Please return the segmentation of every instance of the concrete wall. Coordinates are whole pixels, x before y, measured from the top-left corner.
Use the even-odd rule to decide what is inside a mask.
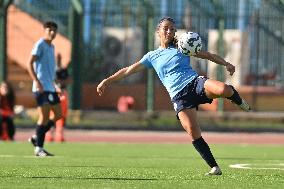
[[[134,97],[135,101],[133,108],[135,110],[146,110],[146,85],[143,84],[129,85],[114,84],[110,86],[104,96],[101,97],[97,95],[96,90],[97,84],[84,84],[82,88],[82,94],[81,105],[82,109],[87,110],[116,110],[118,98],[123,95],[129,95]],[[243,98],[247,100],[251,106],[253,110],[260,111],[284,111],[284,89],[278,89],[274,87],[259,87],[255,88],[250,86],[244,86],[237,89]],[[155,99],[154,110],[173,110],[172,103],[171,105],[170,99],[166,91],[163,86],[156,86],[155,91]],[[17,104],[23,105],[28,108],[34,108],[36,105],[33,97],[31,92],[21,92],[16,94],[17,96]],[[205,110],[216,111],[218,104],[218,100],[215,99],[212,104],[201,105],[199,110]],[[226,98],[224,101],[224,111],[239,111],[238,107],[237,107],[228,100]]]

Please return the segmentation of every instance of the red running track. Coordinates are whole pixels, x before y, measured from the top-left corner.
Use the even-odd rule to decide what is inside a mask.
[[[120,131],[98,130],[65,130],[65,136],[66,142],[100,142],[123,143],[191,143],[190,137],[188,136],[186,132],[177,132],[149,131]],[[203,137],[208,143],[213,144],[269,144],[284,145],[284,133],[230,133],[208,132],[203,132]],[[35,131],[31,129],[18,129],[15,136],[15,141],[26,141]]]

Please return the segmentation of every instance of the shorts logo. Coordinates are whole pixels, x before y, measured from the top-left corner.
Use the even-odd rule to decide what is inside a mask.
[[[53,95],[51,94],[48,95],[48,100],[52,102],[54,101]]]
[[[197,82],[196,88],[196,92],[199,96],[202,92],[204,87],[204,84],[206,80],[204,77],[198,77]]]
[[[177,103],[173,103],[174,106],[174,110],[177,111]]]

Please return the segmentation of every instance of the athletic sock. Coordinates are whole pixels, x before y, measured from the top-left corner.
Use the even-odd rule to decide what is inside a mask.
[[[37,142],[36,142],[38,147],[43,148],[45,135],[45,126],[41,125],[37,125],[36,132],[37,138]]]
[[[193,141],[192,143],[195,148],[199,153],[201,156],[211,168],[216,167],[214,166],[218,166],[218,165],[215,160],[215,159],[212,154],[208,145],[201,136],[199,139]]]
[[[40,151],[44,149],[41,147],[36,146],[35,149],[36,151]]]
[[[56,123],[52,120],[49,120],[46,126],[45,127],[45,133],[50,130],[50,128],[54,126],[55,124]]]
[[[234,102],[235,104],[240,105],[242,104],[242,100],[239,94],[235,89],[234,87],[230,85],[230,86],[233,90],[234,92],[232,96],[230,97],[228,97],[226,98]]]

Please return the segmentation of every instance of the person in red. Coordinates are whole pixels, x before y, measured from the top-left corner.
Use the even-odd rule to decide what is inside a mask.
[[[5,140],[14,140],[15,130],[15,126],[13,121],[14,113],[15,99],[15,95],[12,87],[9,83],[4,81],[4,82],[1,83],[0,88],[0,139]]]
[[[68,111],[68,103],[69,105],[68,98],[68,93],[66,88],[69,82],[70,82],[69,75],[67,67],[63,67],[61,62],[62,58],[60,52],[57,56],[56,80],[56,84],[60,87],[60,91],[59,95],[61,108],[62,112],[62,116],[61,119],[57,120],[55,124],[55,128],[53,128],[46,133],[45,139],[50,142],[53,141],[59,142],[63,142],[65,141],[64,132],[64,128],[66,124],[66,120]]]
[[[117,108],[120,113],[124,113],[130,111],[132,109],[135,102],[134,98],[131,96],[122,96],[118,99]]]

